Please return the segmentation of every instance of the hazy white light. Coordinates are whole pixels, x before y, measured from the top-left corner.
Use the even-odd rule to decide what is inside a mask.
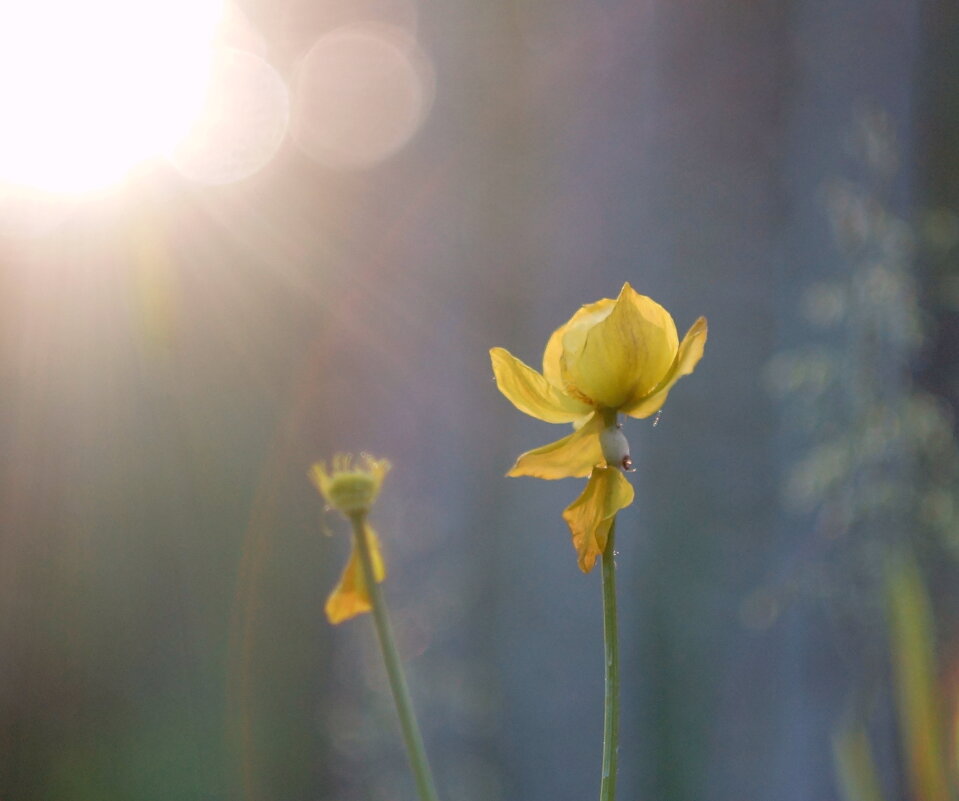
[[[213,40],[223,9],[221,0],[40,0],[4,4],[0,17],[0,97],[3,103],[3,120],[0,126],[0,181],[53,191],[78,192],[105,187],[122,179],[132,167],[169,149],[184,134],[197,111],[205,90]]]
[[[433,99],[434,81],[432,68],[428,59],[409,37],[399,30],[385,26],[354,25],[338,29],[321,37],[304,57],[297,74],[293,138],[310,157],[327,166],[349,168],[370,166],[394,154],[410,140],[426,117]]]
[[[289,122],[289,95],[286,85],[273,67],[256,54],[223,47],[216,57],[203,109],[189,133],[170,153],[170,160],[182,174],[193,180],[209,184],[223,184],[238,181],[258,171],[272,159],[283,141]]]
[[[53,194],[26,187],[7,184],[0,182],[0,238],[25,239],[42,236],[53,230],[69,217],[77,201],[72,196],[61,194]]]

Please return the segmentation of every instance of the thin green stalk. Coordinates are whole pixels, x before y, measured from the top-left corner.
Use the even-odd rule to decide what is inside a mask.
[[[600,801],[614,801],[616,784],[619,732],[619,665],[616,600],[615,589],[615,518],[614,516],[602,557],[603,614],[604,618],[605,669],[605,705],[602,771],[600,793]]]
[[[398,655],[380,586],[374,579],[373,567],[367,539],[363,534],[365,525],[365,513],[359,513],[351,516],[354,539],[372,605],[372,612],[384,661],[400,722],[403,737],[421,801],[438,801],[437,795],[418,724],[413,711],[410,695]]]

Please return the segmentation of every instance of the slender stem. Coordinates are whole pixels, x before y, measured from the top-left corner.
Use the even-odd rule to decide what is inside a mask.
[[[602,572],[605,660],[605,713],[600,801],[614,801],[616,783],[619,731],[619,665],[616,600],[615,589],[615,552],[614,548],[615,522],[614,516],[602,557]]]
[[[372,606],[372,612],[385,665],[398,714],[403,737],[421,801],[438,801],[438,799],[420,731],[413,710],[410,695],[397,652],[385,604],[379,584],[375,581],[371,556],[367,539],[364,535],[365,527],[365,513],[351,516],[354,538],[354,545],[357,549]]]

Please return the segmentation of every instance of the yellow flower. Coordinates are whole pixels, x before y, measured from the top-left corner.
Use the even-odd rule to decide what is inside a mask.
[[[557,479],[567,477],[590,477],[584,492],[564,512],[582,570],[588,573],[603,550],[614,515],[633,501],[633,489],[621,471],[631,467],[628,445],[617,421],[619,412],[635,418],[646,418],[662,408],[673,385],[683,376],[691,373],[702,356],[707,336],[707,321],[699,317],[680,342],[673,319],[663,307],[625,284],[616,300],[606,298],[582,307],[549,338],[543,357],[543,373],[539,373],[500,347],[489,351],[498,388],[519,410],[545,422],[573,424],[574,430],[569,436],[521,455],[507,475]]]
[[[310,477],[328,504],[347,517],[356,519],[366,539],[376,582],[383,582],[386,573],[378,538],[374,531],[364,520],[376,499],[385,476],[391,467],[386,459],[377,460],[366,454],[361,455],[365,466],[354,466],[350,455],[338,454],[333,459],[331,472],[327,472],[325,462],[316,463],[310,470]],[[338,583],[328,599],[325,608],[328,619],[334,625],[373,608],[355,541],[350,557]]]

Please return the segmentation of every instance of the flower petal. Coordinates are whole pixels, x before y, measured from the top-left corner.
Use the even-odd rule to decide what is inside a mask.
[[[581,331],[584,340],[586,331],[605,318],[611,312],[615,301],[611,299],[606,298],[593,303],[584,305],[562,326],[553,332],[545,348],[543,359],[543,374],[547,381],[559,390],[564,392],[564,386],[561,363],[563,350],[563,340],[566,334],[572,330]]]
[[[626,283],[607,317],[589,328],[574,325],[563,335],[563,353],[561,364],[564,385],[569,394],[582,400],[615,409],[621,407],[637,392],[648,393],[661,382],[674,362],[677,353],[678,339],[673,319],[663,307],[646,296],[640,295]]]
[[[512,477],[529,476],[545,479],[557,479],[571,477],[586,477],[597,464],[603,463],[603,455],[599,435],[603,422],[599,414],[594,413],[585,424],[568,436],[549,444],[522,454],[507,474]]]
[[[629,402],[621,409],[625,414],[637,418],[648,417],[662,408],[672,387],[681,377],[692,373],[703,354],[708,332],[707,319],[701,316],[691,327],[680,344],[676,359],[672,367],[659,386],[646,396],[639,395]]]
[[[621,471],[612,467],[598,467],[593,470],[582,494],[562,513],[571,531],[573,544],[577,552],[579,568],[584,572],[588,572],[593,568],[596,558],[601,555],[606,545],[609,530],[618,511],[630,505],[634,498],[634,490]]]
[[[499,390],[517,409],[538,419],[553,423],[568,423],[576,421],[592,412],[591,407],[580,401],[567,396],[549,384],[543,376],[502,348],[492,348],[490,354],[494,374]]]
[[[370,611],[372,605],[358,552],[354,546],[346,566],[337,585],[326,602],[325,611],[331,624],[337,624],[365,612]],[[378,539],[373,529],[367,525],[364,530],[371,557],[374,576],[377,582],[382,582],[386,576],[385,566]]]

